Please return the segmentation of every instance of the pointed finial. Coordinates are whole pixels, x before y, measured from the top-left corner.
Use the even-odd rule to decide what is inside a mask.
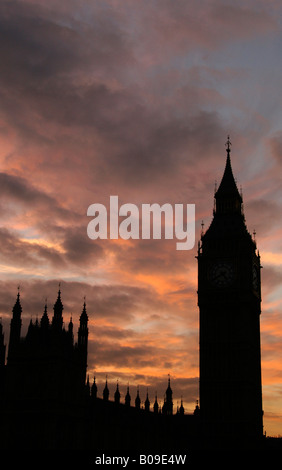
[[[230,148],[232,144],[231,145],[230,137],[228,134],[227,139],[227,140],[225,144],[226,148],[226,151],[229,157],[230,151],[231,153],[231,148]]]
[[[15,314],[20,316],[22,311],[22,309],[20,299],[20,286],[17,287],[18,291],[16,301],[12,310],[13,311],[13,315]]]
[[[58,288],[58,293],[57,300],[61,300],[61,291],[60,286],[61,288],[61,284],[59,281]]]
[[[105,386],[103,392],[103,398],[104,400],[108,400],[109,396],[109,391],[107,381],[107,374],[106,377],[106,381]]]
[[[204,223],[202,219],[201,226],[201,236],[203,236],[204,232]]]

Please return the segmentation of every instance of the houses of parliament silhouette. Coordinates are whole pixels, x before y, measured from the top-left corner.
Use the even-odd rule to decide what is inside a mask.
[[[198,302],[200,318],[200,362],[199,403],[192,414],[186,414],[182,404],[174,414],[172,384],[168,381],[164,404],[160,407],[156,396],[154,403],[150,403],[148,393],[142,408],[138,390],[136,397],[132,397],[128,386],[125,402],[121,400],[118,383],[114,396],[111,401],[107,381],[103,386],[103,398],[98,398],[96,381],[90,384],[87,373],[88,316],[85,301],[80,315],[77,342],[74,341],[72,319],[66,329],[63,325],[63,306],[60,289],[54,307],[53,318],[49,319],[46,305],[40,321],[30,322],[26,336],[21,338],[22,310],[19,291],[12,312],[7,359],[4,335],[0,324],[0,449],[119,449],[142,451],[213,448],[246,448],[259,445],[264,441],[263,434],[260,329],[261,295],[260,258],[255,241],[248,231],[245,222],[242,196],[238,190],[233,174],[230,159],[231,145],[229,136],[226,144],[227,160],[221,183],[215,193],[213,219],[206,233],[202,232],[198,247]]]

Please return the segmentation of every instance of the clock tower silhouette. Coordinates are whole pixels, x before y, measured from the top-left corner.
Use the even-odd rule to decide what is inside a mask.
[[[254,441],[263,436],[262,414],[260,326],[261,298],[260,258],[255,239],[248,232],[245,222],[242,196],[239,192],[233,175],[230,158],[231,144],[229,137],[226,143],[227,160],[222,180],[215,194],[215,202],[213,220],[205,233],[202,232],[198,252],[198,302],[200,317],[200,406],[203,431],[207,439],[228,440],[235,443],[237,440]]]

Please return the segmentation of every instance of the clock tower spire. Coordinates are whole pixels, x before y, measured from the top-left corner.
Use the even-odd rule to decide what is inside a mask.
[[[208,439],[212,436],[219,439],[226,438],[233,442],[240,439],[250,440],[262,437],[263,430],[262,425],[261,361],[260,348],[260,315],[261,311],[260,272],[260,258],[256,248],[256,243],[248,231],[245,222],[242,197],[238,190],[233,174],[230,157],[231,143],[228,135],[226,146],[227,156],[225,170],[220,184],[215,194],[215,205],[213,219],[207,231],[202,233],[198,254],[198,301],[200,317],[200,407],[204,433]]]
[[[231,165],[231,160],[230,156],[231,150],[231,142],[228,135],[228,138],[226,144],[226,149],[227,155],[226,164],[223,176],[220,185],[215,194],[215,210],[217,214],[238,214],[242,215],[242,197],[239,192],[236,184]]]

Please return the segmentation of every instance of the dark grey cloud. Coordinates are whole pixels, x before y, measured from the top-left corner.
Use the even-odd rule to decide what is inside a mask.
[[[0,8],[1,13],[0,22],[1,28],[0,43],[5,44],[3,56],[3,69],[2,80],[10,81],[10,85],[17,83],[19,87],[28,88],[36,85],[46,87],[47,81],[55,76],[66,77],[76,65],[78,71],[86,68],[89,73],[92,69],[96,72],[101,66],[111,72],[123,62],[128,62],[132,57],[126,43],[124,34],[117,23],[101,9],[97,8],[97,16],[90,22],[76,20],[72,10],[62,12],[55,6],[51,8],[45,5],[16,1],[11,2],[3,1]],[[21,71],[20,77],[12,73],[16,68]],[[31,83],[24,79],[31,78]]]
[[[154,358],[156,355],[161,362],[166,355],[165,347],[162,353],[159,348],[145,344],[141,346],[137,344],[133,347],[123,346],[112,343],[102,342],[96,337],[92,345],[91,349],[93,353],[92,359],[98,369],[106,368],[110,366],[128,367],[135,368],[153,366]]]
[[[105,254],[103,246],[99,241],[95,242],[89,239],[86,232],[85,226],[81,225],[79,228],[71,227],[67,227],[65,231],[64,238],[62,245],[66,251],[65,256],[66,260],[68,260],[72,263],[79,265],[84,264],[89,265],[87,264],[93,263],[93,260],[99,258]]]
[[[95,328],[95,334],[98,338],[105,337],[106,337],[113,340],[122,339],[131,337],[132,338],[137,337],[137,333],[133,329],[125,328],[119,328],[117,325],[116,327],[104,325],[95,325],[94,330]]]
[[[248,4],[248,1],[244,6],[232,4],[233,2],[225,4],[216,1],[210,8],[210,12],[212,21],[216,21],[220,27],[221,33],[227,36],[228,32],[231,38],[235,35],[241,38],[241,39],[258,34],[263,34],[277,29],[278,25],[272,11],[264,8],[258,9],[254,9],[252,4]]]
[[[124,83],[123,68],[127,71],[131,64],[137,67],[132,51],[134,46],[125,31],[120,29],[119,23],[113,20],[115,13],[110,18],[101,6],[94,10],[92,24],[54,11],[35,4],[24,4],[20,2],[4,2],[0,8],[0,41],[3,45],[2,72],[0,79],[2,94],[2,111],[6,122],[18,129],[18,136],[22,142],[41,144],[42,171],[49,165],[49,172],[77,163],[77,151],[81,161],[86,160],[85,169],[95,182],[102,179],[111,182],[121,182],[133,187],[171,180],[172,175],[181,177],[183,166],[187,169],[196,160],[208,159],[215,142],[222,133],[222,126],[216,112],[207,112],[195,107],[191,91],[181,99],[186,105],[181,117],[172,104],[165,104],[163,97],[156,94],[153,98],[149,91],[134,82]],[[63,158],[53,161],[53,155],[60,146],[64,146],[69,162]],[[95,150],[95,136],[99,141],[99,159]],[[67,144],[66,131],[73,144],[73,148]],[[83,140],[83,155],[81,151],[81,140]],[[57,132],[52,128],[57,124]]]
[[[47,207],[50,206],[54,206],[55,200],[50,196],[39,190],[35,188],[26,180],[22,177],[2,172],[0,174],[0,197],[7,197],[10,199],[14,199],[20,202],[36,205],[39,204],[43,204]]]
[[[3,264],[19,267],[19,271],[26,269],[30,272],[34,268],[46,270],[46,268],[63,270],[74,265],[78,268],[76,269],[93,267],[101,257],[105,254],[103,248],[97,243],[91,243],[82,229],[77,230],[76,232],[72,229],[64,229],[65,238],[63,242],[64,251],[43,243],[34,241],[28,242],[15,231],[0,227],[0,238],[1,246],[0,259]]]
[[[256,231],[259,240],[259,236],[264,236],[270,233],[273,228],[276,227],[279,222],[277,215],[280,211],[280,207],[279,203],[272,199],[270,200],[260,198],[254,199],[256,200],[247,201],[245,209],[246,217],[250,232]]]
[[[137,287],[122,284],[96,285],[91,283],[74,281],[65,281],[59,277],[48,280],[32,279],[24,279],[21,283],[21,293],[22,303],[25,304],[29,314],[37,315],[39,307],[43,310],[45,298],[48,297],[48,304],[53,306],[56,298],[59,284],[61,285],[62,299],[65,308],[66,319],[67,321],[71,312],[77,316],[82,307],[84,296],[86,297],[87,309],[90,319],[95,326],[95,320],[108,319],[113,321],[120,328],[125,326],[128,320],[132,319],[138,309],[149,312],[151,308],[165,311],[166,301],[157,295],[153,288]],[[10,282],[1,281],[0,284],[0,298],[3,293],[3,306],[2,314],[6,311],[10,311],[14,303],[17,291],[17,285],[16,281]],[[109,339],[113,336],[110,328]]]
[[[159,240],[149,239],[151,240],[134,240],[134,245],[130,245],[122,249],[117,246],[112,245],[111,250],[115,255],[120,268],[126,272],[150,274],[161,274],[165,273],[169,276],[185,271],[188,273],[190,269],[196,266],[195,256],[196,252],[196,244],[193,250],[190,250],[186,252],[184,257],[182,252],[176,250],[177,237],[171,240],[166,240],[162,234],[163,239]],[[140,226],[141,224],[141,217],[140,219]]]
[[[262,282],[262,286],[263,290],[270,292],[271,292],[282,283],[282,273],[278,266],[277,268],[269,265],[264,265],[263,260],[263,252],[262,254],[262,260],[263,268],[261,272]]]
[[[1,262],[17,266],[23,269],[41,265],[47,262],[51,264],[51,266],[65,266],[64,260],[60,252],[53,248],[47,247],[43,245],[35,243],[29,243],[23,240],[16,234],[4,228],[0,228],[0,233],[1,251],[0,256]]]
[[[78,220],[79,216],[75,211],[64,208],[58,202],[55,197],[37,188],[34,184],[23,177],[18,175],[14,175],[4,172],[0,172],[0,199],[3,203],[3,208],[5,203],[12,201],[16,202],[17,206],[24,206],[24,209],[37,214],[37,218],[41,220],[48,218],[57,219],[59,223],[73,222]]]

